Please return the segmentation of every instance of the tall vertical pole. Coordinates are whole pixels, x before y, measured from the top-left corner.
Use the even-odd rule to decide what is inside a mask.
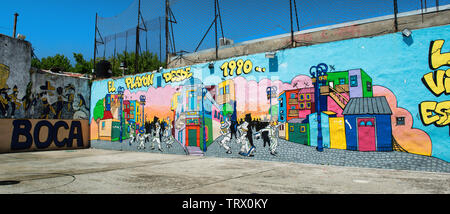
[[[295,47],[294,37],[293,22],[292,6],[292,0],[289,0],[290,4],[290,18],[291,34],[291,43],[292,47]]]
[[[207,90],[202,84],[202,92],[201,90],[202,94],[202,120],[203,136],[203,151],[205,152],[207,151],[206,144],[206,134],[205,125],[206,127],[205,120],[205,116],[204,111],[205,113],[204,104],[204,98],[207,92]]]
[[[93,64],[93,68],[95,72],[96,69],[96,60],[97,44],[97,29],[98,31],[97,25],[98,17],[98,13],[96,13],[95,24],[95,28],[94,35],[95,33],[94,40],[94,49]]]
[[[168,17],[169,13],[169,9],[170,5],[169,4],[169,0],[166,0],[166,4],[165,23],[165,37],[166,55],[166,68],[167,68],[169,61],[169,29],[169,25],[168,23],[169,19]]]
[[[139,0],[138,9],[138,15],[137,19],[138,19],[136,30],[136,41],[135,58],[135,74],[138,73],[139,65],[138,66],[139,52],[139,43],[140,25],[140,3],[141,1]]]
[[[159,23],[160,27],[159,36],[159,62],[162,62],[162,35],[161,31],[162,33],[161,17],[159,17]]]
[[[13,38],[16,38],[16,32],[17,20],[17,16],[20,16],[18,15],[20,14],[16,13],[13,15],[15,16],[14,21]]]
[[[397,20],[398,8],[397,0],[392,1],[394,2],[394,22],[395,32],[399,31],[398,30],[398,24]]]
[[[217,32],[217,0],[215,0],[214,3],[214,14],[215,20],[214,18],[215,26],[215,49],[216,59],[218,59],[218,47]]]
[[[436,10],[438,13],[439,9],[439,0],[436,0]]]

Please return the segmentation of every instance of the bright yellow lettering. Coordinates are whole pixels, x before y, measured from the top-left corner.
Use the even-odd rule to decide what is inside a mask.
[[[112,93],[116,91],[115,87],[114,86],[114,81],[108,81],[108,93]]]
[[[441,70],[437,70],[439,71],[436,71],[436,81],[433,76],[433,72],[428,73],[423,76],[423,80],[426,86],[435,96],[439,96],[441,94],[445,91],[444,81],[444,77],[445,71]]]
[[[436,107],[437,103],[432,101],[427,101],[420,103],[420,111],[422,120],[425,125],[429,125],[439,120],[439,116],[437,115],[433,115],[433,113]]]
[[[432,70],[434,70],[444,65],[446,65],[450,66],[450,52],[444,53],[442,53],[442,48],[444,44],[445,41],[443,40],[438,40],[431,42],[430,54],[429,61],[430,59],[429,65]]]

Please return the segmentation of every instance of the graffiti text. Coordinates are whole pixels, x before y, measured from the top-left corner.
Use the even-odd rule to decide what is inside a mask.
[[[78,147],[83,147],[83,138],[82,129],[80,121],[72,121],[70,128],[67,123],[63,121],[59,121],[52,125],[49,121],[45,120],[39,121],[32,130],[32,123],[28,120],[13,120],[13,130],[11,142],[11,150],[20,150],[32,148],[31,147],[34,141],[34,143],[38,149],[44,149],[49,147],[53,141],[57,147],[64,147],[62,146],[72,147],[73,141],[75,138]],[[60,141],[61,137],[59,130],[63,129],[70,130],[68,136]],[[42,133],[43,131],[42,127],[46,127],[47,133]],[[46,136],[44,141],[41,141],[41,136]]]
[[[141,88],[142,86],[147,87],[151,85],[153,85],[153,80],[154,74],[147,74],[147,75],[131,77],[126,78],[125,81],[127,89],[132,89]]]
[[[432,101],[425,101],[419,104],[422,121],[425,125],[429,125],[435,123],[436,126],[445,126],[450,124],[450,101],[444,101],[439,103]]]
[[[245,60],[239,59],[237,61],[233,60],[226,62],[223,63],[221,67],[220,67],[223,72],[223,76],[225,77],[229,76],[233,76],[235,72],[236,74],[237,75],[241,75],[242,73],[247,74],[251,72],[253,67],[253,63],[249,60],[243,61]]]
[[[171,82],[177,82],[182,81],[191,77],[192,77],[192,73],[190,72],[191,68],[189,67],[188,67],[184,69],[173,70],[169,72],[163,74],[163,78],[164,78],[166,83]]]

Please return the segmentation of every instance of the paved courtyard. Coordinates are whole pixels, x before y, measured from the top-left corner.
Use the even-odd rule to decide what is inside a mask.
[[[269,146],[264,147],[261,139],[253,141],[256,148],[256,152],[253,157],[246,157],[239,155],[240,147],[234,139],[229,145],[232,149],[232,154],[227,154],[224,148],[220,146],[218,142],[223,138],[219,137],[216,141],[209,146],[206,155],[209,156],[233,158],[239,158],[263,160],[273,161],[292,162],[312,164],[359,167],[406,170],[411,170],[435,172],[445,172],[450,173],[450,163],[437,158],[395,151],[391,152],[365,152],[335,149],[324,148],[323,152],[318,152],[315,147],[290,142],[282,139],[278,139],[277,156],[270,155]]]
[[[247,157],[239,154],[241,146],[237,144],[234,137],[229,145],[232,150],[232,154],[227,154],[225,149],[217,143],[224,137],[220,136],[209,146],[203,156],[230,158],[237,158],[272,161],[287,162],[292,162],[309,164],[324,165],[359,167],[387,169],[408,170],[435,172],[443,172],[450,173],[450,163],[437,158],[426,156],[396,151],[388,152],[365,152],[324,148],[323,152],[318,152],[315,147],[295,143],[281,139],[278,139],[277,155],[275,156],[270,154],[268,145],[264,147],[262,139],[253,140],[256,150],[253,157]],[[155,142],[155,149],[152,149],[151,142],[145,143],[143,148],[139,148],[140,142],[135,142],[129,145],[129,139],[125,139],[122,143],[98,140],[91,141],[91,147],[99,149],[108,149],[122,151],[127,151],[146,152],[162,154],[170,154],[187,155],[188,151],[177,141],[169,148],[164,140],[161,143],[162,151],[159,151]]]
[[[351,167],[271,161],[252,160],[239,158],[219,158],[215,157],[162,154],[147,152],[138,152],[95,149],[89,149],[0,154],[0,194],[54,194],[89,194],[93,193],[112,194],[253,194],[318,194],[326,193],[333,194],[384,194],[388,193],[393,194],[450,194],[450,173],[379,169],[360,167]]]

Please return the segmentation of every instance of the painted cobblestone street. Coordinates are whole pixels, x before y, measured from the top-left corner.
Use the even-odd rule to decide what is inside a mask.
[[[408,170],[434,172],[443,172],[450,173],[450,164],[437,158],[424,156],[402,152],[392,151],[394,152],[364,152],[324,148],[324,152],[318,152],[315,147],[290,142],[279,138],[276,156],[270,154],[268,144],[265,148],[261,139],[255,139],[254,143],[256,150],[253,157],[247,157],[239,154],[241,145],[236,143],[234,137],[229,144],[233,153],[227,154],[225,149],[217,143],[224,137],[220,137],[211,144],[203,155],[207,156],[225,158],[237,158],[272,161],[291,162],[310,164],[338,166],[360,167],[385,169]],[[145,149],[139,148],[139,141],[129,145],[129,139],[125,139],[122,143],[97,140],[91,142],[99,149],[109,149],[123,151],[149,152],[153,153],[186,155],[189,152],[178,142],[173,143],[172,147],[168,148],[166,142],[162,140],[161,145],[162,151],[159,151],[155,143],[155,149],[151,149],[151,142],[145,143]]]
[[[286,141],[282,139],[278,139],[277,156],[271,155],[268,149],[268,146],[264,147],[262,139],[254,140],[256,151],[253,157],[245,157],[239,154],[240,146],[233,140],[229,145],[232,149],[232,154],[227,154],[224,149],[217,143],[223,138],[221,137],[209,146],[206,155],[220,157],[253,159],[274,161],[291,162],[313,164],[342,166],[361,167],[386,169],[409,170],[436,172],[450,172],[450,164],[442,160],[433,157],[429,157],[413,154],[395,151],[391,152],[364,152],[324,148],[324,152],[319,152],[313,147]]]

